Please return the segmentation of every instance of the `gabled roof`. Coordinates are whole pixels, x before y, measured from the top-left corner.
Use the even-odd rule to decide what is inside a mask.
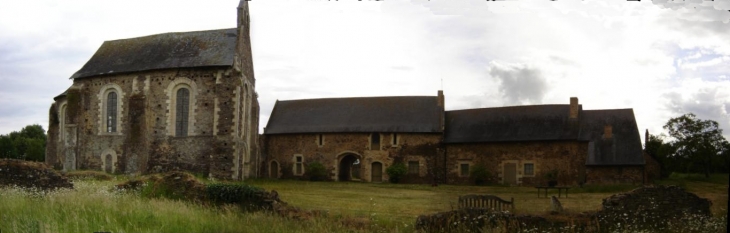
[[[642,146],[639,132],[632,109],[612,109],[610,110],[587,110],[582,112],[580,139],[589,141],[588,155],[586,165],[643,165],[645,162],[642,152]],[[611,138],[603,139],[604,127],[608,125],[612,126],[612,134]]]
[[[405,96],[401,97],[374,97],[314,99],[277,101],[275,105],[265,130],[264,134],[311,133],[346,132],[403,132],[440,133],[440,115],[443,111],[438,105],[438,97],[422,96]]]
[[[167,33],[127,39],[105,41],[87,63],[71,77],[73,79],[101,75],[160,69],[192,67],[225,66],[233,66],[237,35],[236,28],[228,29],[188,32]]]
[[[569,119],[570,105],[533,105],[531,106],[518,106],[447,111],[445,115],[445,129],[444,142],[451,143],[494,142],[523,141],[568,140],[574,140],[578,138],[578,119]]]

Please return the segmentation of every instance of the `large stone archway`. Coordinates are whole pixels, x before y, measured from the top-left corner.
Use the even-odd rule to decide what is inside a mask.
[[[345,181],[360,180],[360,161],[361,156],[353,153],[344,153],[337,157],[339,157],[337,168],[338,168],[337,179],[339,181]]]

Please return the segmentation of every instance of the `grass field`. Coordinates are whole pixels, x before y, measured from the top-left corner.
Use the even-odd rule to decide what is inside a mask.
[[[535,187],[473,186],[440,185],[434,188],[428,185],[356,183],[294,181],[286,180],[255,180],[247,183],[279,192],[282,199],[293,205],[308,209],[326,210],[332,214],[365,217],[370,217],[378,223],[389,226],[412,224],[418,215],[452,210],[456,208],[458,196],[468,194],[492,194],[508,200],[514,198],[517,213],[526,214],[543,214],[549,211],[551,199],[543,197],[538,198]],[[715,216],[727,215],[728,189],[728,174],[715,174],[708,180],[694,176],[678,175],[658,183],[662,184],[678,185],[699,196],[711,200],[713,204],[711,210]],[[568,198],[560,198],[561,203],[566,210],[574,213],[599,210],[603,199],[617,193],[629,191],[639,186],[632,185],[594,185],[581,188],[570,188]],[[556,190],[550,190],[549,195],[558,195]]]
[[[359,219],[372,226],[364,231],[397,232],[412,232],[416,216],[455,209],[457,196],[472,193],[494,194],[506,199],[515,198],[517,213],[544,214],[549,208],[549,198],[537,198],[536,189],[529,187],[477,186],[462,186],[442,185],[435,187],[424,185],[288,181],[278,180],[250,180],[245,183],[277,191],[282,199],[292,205],[305,209],[327,211],[330,217],[304,221],[286,219],[269,213],[243,213],[235,207],[218,208],[180,201],[142,198],[135,193],[121,193],[110,191],[114,184],[121,183],[125,178],[120,176],[111,180],[99,181],[88,179],[75,181],[75,190],[65,190],[42,194],[10,188],[0,189],[0,232],[94,232],[98,231],[117,232],[347,232],[360,231],[346,226]],[[728,174],[719,174],[707,179],[691,175],[676,175],[659,183],[677,185],[713,201],[712,212],[717,216],[727,216],[728,184]],[[620,185],[616,186],[592,186],[571,189],[569,197],[560,199],[564,207],[571,212],[599,210],[602,199],[616,193],[631,190],[636,186]]]

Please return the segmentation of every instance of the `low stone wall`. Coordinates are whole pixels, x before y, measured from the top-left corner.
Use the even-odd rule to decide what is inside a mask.
[[[26,161],[13,159],[0,159],[0,187],[7,186],[15,186],[23,188],[34,188],[44,190],[51,190],[59,188],[73,188],[73,185],[66,177],[52,169],[47,165],[43,163]]]
[[[496,212],[488,210],[468,209],[437,213],[432,215],[418,217],[416,221],[416,228],[421,231],[430,232],[476,232],[494,230],[499,232],[654,232],[680,231],[685,232],[716,232],[707,228],[705,223],[711,219],[710,202],[677,186],[645,186],[628,192],[613,195],[603,200],[602,211],[577,214],[560,214],[540,216],[526,215],[517,215],[507,212]]]

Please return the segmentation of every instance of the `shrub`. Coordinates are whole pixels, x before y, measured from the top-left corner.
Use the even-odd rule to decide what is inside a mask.
[[[491,175],[485,166],[479,164],[474,166],[470,173],[470,177],[471,177],[476,185],[480,185],[485,184],[492,178]]]
[[[265,191],[261,188],[244,184],[214,183],[206,185],[206,191],[208,199],[214,203],[219,204],[236,204],[245,210],[252,210],[264,207]]]
[[[306,174],[308,174],[310,181],[319,181],[326,180],[327,178],[327,170],[324,165],[319,162],[315,161],[308,164],[307,165],[306,170]]]
[[[401,180],[399,179],[404,176],[408,171],[404,163],[394,163],[386,169],[386,171],[389,176],[389,181],[392,183],[397,183]]]

